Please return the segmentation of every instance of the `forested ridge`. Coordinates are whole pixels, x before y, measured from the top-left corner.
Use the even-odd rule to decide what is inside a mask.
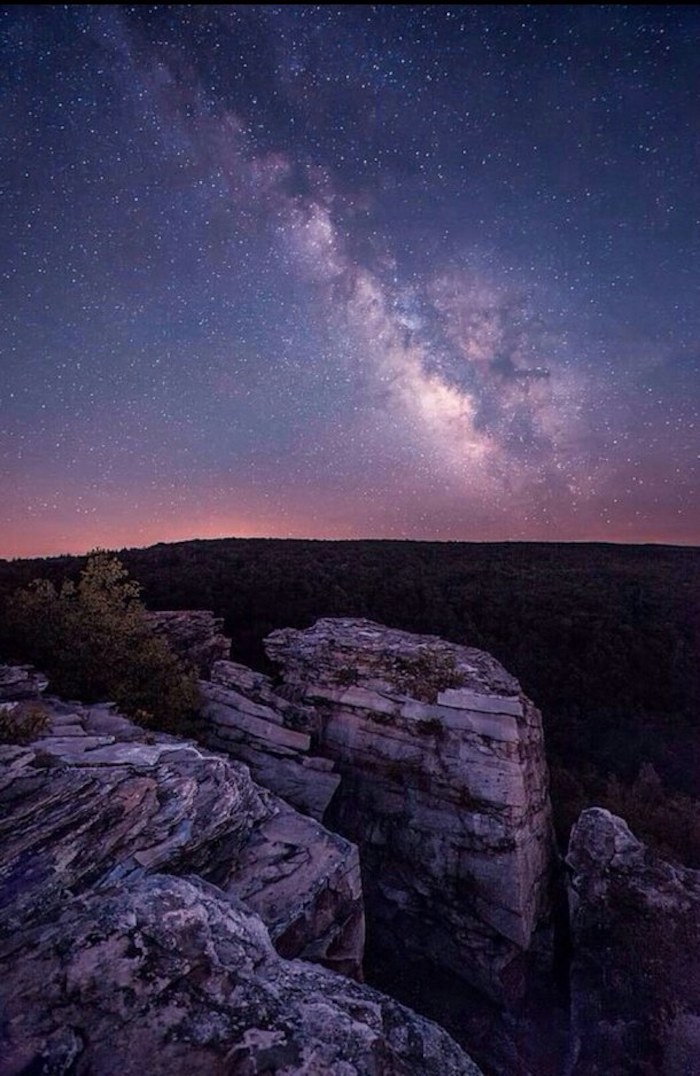
[[[121,561],[142,587],[144,604],[153,609],[209,608],[224,617],[234,659],[268,670],[261,641],[274,627],[311,625],[320,616],[362,616],[411,631],[434,634],[491,652],[515,675],[542,711],[556,795],[576,810],[579,800],[626,794],[643,801],[652,797],[661,777],[664,803],[670,795],[699,796],[700,761],[700,548],[686,547],[540,543],[444,543],[401,541],[331,541],[256,539],[194,540],[118,552]],[[77,576],[85,558],[61,557],[42,560],[0,561],[0,600],[38,576],[58,583]],[[12,639],[1,640],[6,656],[12,656]],[[646,762],[641,781],[629,786]]]

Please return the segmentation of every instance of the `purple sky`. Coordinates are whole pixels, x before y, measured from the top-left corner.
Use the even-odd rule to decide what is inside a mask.
[[[700,385],[700,111],[697,107],[700,8],[669,6],[154,6],[23,6],[2,8],[2,288],[0,426],[2,556],[45,554],[222,535],[699,542],[700,508],[696,490]]]

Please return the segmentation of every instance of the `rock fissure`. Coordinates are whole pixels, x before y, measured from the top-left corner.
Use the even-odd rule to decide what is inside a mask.
[[[275,631],[265,642],[269,657],[281,667],[278,683],[224,660],[214,665],[204,713],[212,743],[249,763],[257,779],[303,810],[325,820],[360,846],[366,900],[373,927],[405,949],[405,937],[418,956],[428,953],[502,1001],[517,979],[507,967],[520,964],[536,928],[548,919],[548,893],[554,857],[540,716],[515,681],[491,656],[428,636],[414,636],[362,620],[320,620],[312,629]],[[291,698],[301,710],[312,739],[295,747],[333,764],[334,771],[315,770],[333,779],[320,795],[306,766],[301,785],[275,759]],[[264,727],[249,723],[250,706],[262,697],[267,711]],[[447,948],[443,921],[446,913],[455,936]],[[410,879],[420,879],[419,894]],[[491,937],[493,953],[483,942]]]

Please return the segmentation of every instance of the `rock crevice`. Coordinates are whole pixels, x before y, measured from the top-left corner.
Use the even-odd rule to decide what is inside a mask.
[[[383,939],[437,961],[500,1000],[523,987],[523,960],[537,928],[546,918],[554,849],[540,714],[522,692],[518,683],[488,654],[428,636],[417,636],[362,620],[329,618],[304,631],[289,629],[274,632],[266,641],[267,655],[281,666],[282,690],[313,709],[317,717],[313,738],[316,752],[334,761],[342,778],[328,814],[332,826],[360,845],[366,898],[371,917]]]

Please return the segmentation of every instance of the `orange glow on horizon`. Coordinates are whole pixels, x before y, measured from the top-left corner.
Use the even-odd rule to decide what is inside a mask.
[[[346,521],[329,519],[325,525],[310,526],[307,518],[285,519],[276,523],[268,517],[258,521],[223,515],[209,519],[156,522],[135,526],[133,521],[107,521],[102,525],[86,527],[83,520],[76,520],[73,526],[21,528],[5,529],[0,542],[0,557],[4,559],[53,557],[67,555],[82,555],[96,548],[112,549],[143,548],[157,544],[232,538],[243,539],[286,539],[330,541],[395,540],[434,542],[544,542],[672,545],[693,547],[700,544],[696,536],[672,532],[646,531],[635,534],[621,528],[585,527],[576,535],[569,530],[559,535],[552,534],[551,529],[531,527],[527,531],[515,534],[504,524],[482,528],[480,533],[466,533],[466,528],[457,524],[439,527],[439,533],[432,533],[426,528],[409,534],[399,528],[377,526],[369,527],[353,526]]]

